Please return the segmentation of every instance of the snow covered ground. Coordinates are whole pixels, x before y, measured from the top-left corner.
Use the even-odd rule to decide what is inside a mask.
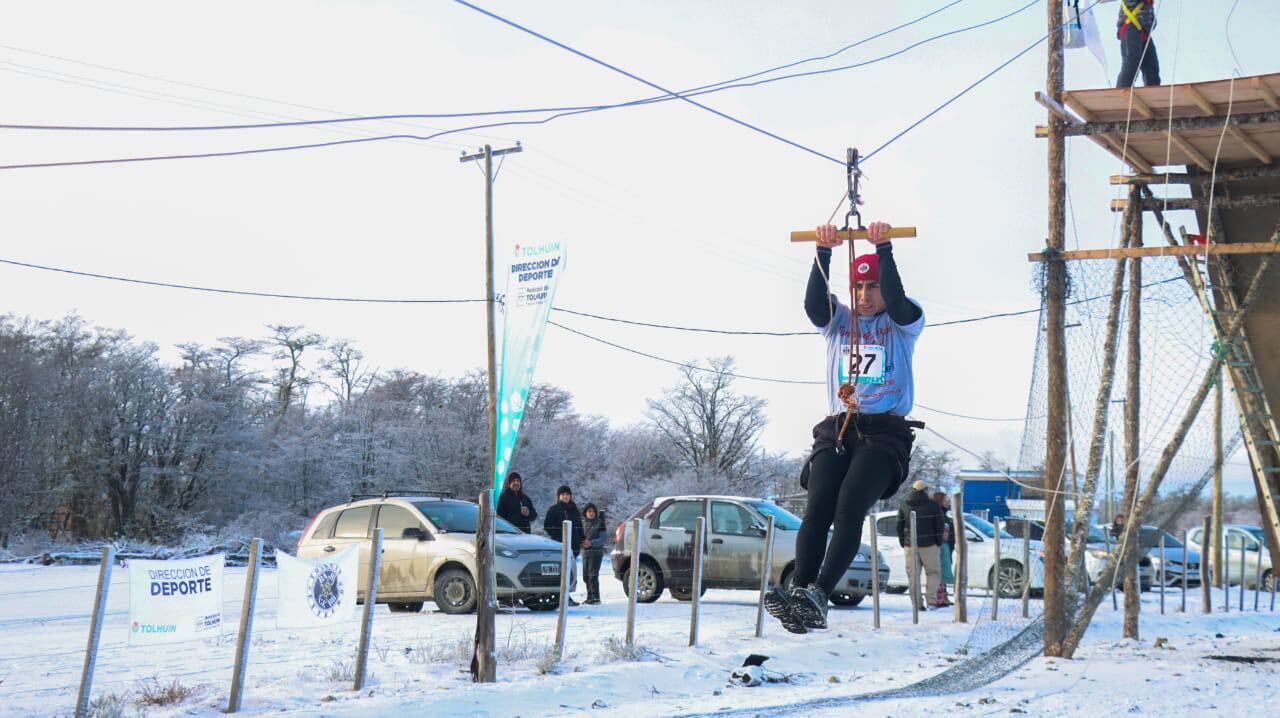
[[[853,610],[832,609],[829,630],[801,637],[788,634],[767,618],[765,639],[754,639],[755,593],[711,590],[703,600],[700,646],[688,649],[689,605],[667,598],[638,608],[637,643],[646,649],[640,661],[622,659],[608,646],[611,637],[621,642],[625,631],[626,599],[605,565],[603,606],[571,608],[565,661],[546,672],[545,652],[554,639],[556,613],[504,612],[498,617],[499,682],[473,686],[466,671],[474,616],[453,617],[430,611],[410,616],[377,610],[368,688],[353,694],[349,677],[357,642],[357,626],[309,631],[275,629],[275,570],[263,571],[243,712],[254,715],[394,716],[426,713],[433,716],[657,716],[759,707],[759,715],[786,715],[783,705],[818,698],[840,698],[904,686],[942,671],[965,658],[956,654],[970,639],[973,625],[953,624],[951,610],[926,612],[914,627],[906,596],[884,596],[881,630],[871,630],[870,600]],[[1178,594],[1173,592],[1161,617],[1156,593],[1144,594],[1141,642],[1121,640],[1121,616],[1105,603],[1075,661],[1037,659],[990,685],[965,693],[803,711],[810,716],[1013,715],[1236,715],[1280,702],[1280,612],[1270,612],[1270,595],[1262,595],[1261,612],[1234,610],[1227,614],[1178,613]],[[75,704],[97,567],[4,566],[0,568],[0,715],[68,715]],[[155,648],[127,646],[127,570],[115,568],[93,694],[122,709],[117,715],[217,715],[226,707],[245,570],[228,568],[222,638]],[[767,666],[791,681],[758,688],[728,687],[727,676],[750,652],[771,656]],[[143,708],[135,702],[150,688],[174,682],[196,690],[182,704]],[[1211,659],[1216,655],[1261,660],[1253,663]],[[971,598],[971,618],[979,615],[982,599]],[[1002,615],[1017,614],[1016,603],[1002,604]],[[1188,601],[1193,612],[1199,608],[1198,591]]]

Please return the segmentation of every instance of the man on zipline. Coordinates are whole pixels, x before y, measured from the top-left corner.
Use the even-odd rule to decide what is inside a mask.
[[[826,339],[826,380],[830,415],[813,428],[814,447],[800,478],[808,493],[804,519],[797,535],[793,588],[775,587],[766,595],[766,609],[792,633],[805,633],[811,628],[827,628],[828,598],[857,554],[867,513],[877,500],[893,496],[906,477],[914,433],[906,418],[913,405],[912,351],[925,323],[922,307],[905,295],[888,236],[890,225],[878,221],[868,226],[868,238],[877,252],[857,257],[850,268],[858,335],[851,335],[854,313],[829,291],[828,282],[832,249],[842,243],[833,225],[817,227],[817,254],[808,282],[804,303],[806,314]],[[828,530],[835,526],[828,545]]]

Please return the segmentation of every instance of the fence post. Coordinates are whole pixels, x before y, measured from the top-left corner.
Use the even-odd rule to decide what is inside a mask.
[[[248,564],[236,653],[234,672],[227,712],[233,714],[241,709],[244,684],[250,647],[262,550],[262,538],[254,538],[250,541]]]
[[[1239,611],[1243,612],[1245,603],[1244,597],[1245,585],[1247,580],[1246,567],[1246,563],[1245,542],[1242,537],[1239,554],[1240,554],[1240,561],[1241,565],[1239,578],[1240,582],[1238,590]]]
[[[473,683],[491,683],[496,681],[496,659],[495,642],[497,605],[495,560],[496,542],[495,528],[496,520],[493,504],[494,494],[493,490],[485,490],[479,495],[477,521],[475,536],[476,558],[476,630],[474,638],[473,656],[470,667]]]
[[[1160,533],[1158,537],[1160,541],[1159,551],[1160,569],[1158,576],[1160,584],[1159,588],[1160,610],[1161,615],[1165,615],[1165,585],[1167,581],[1167,568],[1165,547],[1163,533]]]
[[[368,652],[376,603],[382,550],[383,528],[375,528],[370,554],[368,573],[368,588],[365,600],[355,670],[353,690],[361,690],[365,684]]]
[[[967,595],[968,581],[967,572],[968,568],[967,559],[967,537],[966,526],[963,519],[961,494],[957,492],[951,495],[953,530],[956,546],[956,554],[953,558],[953,572],[955,576],[955,592],[956,598],[954,610],[954,622],[967,623]]]
[[[1280,583],[1280,580],[1278,580],[1275,572],[1275,567],[1273,567],[1271,574],[1270,588],[1271,596],[1270,609],[1273,613],[1275,609],[1277,583]]]
[[[637,518],[632,520],[632,547],[629,571],[629,589],[627,614],[626,641],[626,646],[634,646],[635,640],[635,621],[642,539],[641,538],[641,519]]]
[[[691,578],[691,612],[689,642],[690,647],[697,647],[698,637],[701,589],[703,582],[703,558],[706,545],[705,530],[705,517],[701,516],[696,518],[694,536],[692,549],[693,571]]]
[[[1206,552],[1207,548],[1210,552],[1212,547],[1211,528],[1211,518],[1206,515],[1203,520],[1201,546],[1201,560],[1200,565],[1201,587],[1202,613],[1208,614],[1212,612],[1210,565],[1211,554]],[[1216,570],[1216,565],[1212,567]]]
[[[1255,587],[1254,604],[1253,609],[1256,613],[1259,609],[1259,600],[1262,589],[1262,547],[1259,543],[1259,554],[1256,566]]]
[[[875,517],[874,513],[867,517],[869,528],[868,532],[870,549],[871,579],[872,606],[873,612],[873,629],[880,629],[880,590],[878,566],[879,562],[878,551],[878,535],[876,530]]]
[[[1001,532],[1000,517],[993,517],[992,523],[994,528],[994,548],[995,560],[992,575],[992,593],[993,597],[992,606],[992,620],[998,620],[998,610],[1000,594],[999,588],[1000,584],[1001,543],[1000,536]]]
[[[88,713],[93,676],[98,651],[115,553],[114,546],[103,546],[98,582],[82,673],[75,714],[76,718],[84,718]]]
[[[758,600],[756,617],[755,638],[763,638],[765,607],[765,597],[769,590],[773,560],[774,536],[774,518],[771,514],[767,519],[766,535],[763,550],[761,585]]]
[[[917,543],[917,516],[915,511],[911,511],[909,524],[911,560],[909,564],[910,575],[909,580],[909,589],[911,593],[912,613],[912,624],[918,624],[921,598],[920,596],[918,570],[919,572],[919,557]]]
[[[1023,589],[1021,598],[1022,616],[1029,619],[1029,600],[1031,577],[1031,570],[1029,528],[1024,528],[1023,547]]]
[[[1118,605],[1116,593],[1117,578],[1120,576],[1123,569],[1122,561],[1117,556],[1117,566],[1112,575],[1110,590],[1111,600],[1114,612],[1118,610]],[[1113,553],[1111,532],[1110,527],[1104,530],[1105,543],[1108,559],[1109,560]]]
[[[561,528],[561,552],[560,591],[558,606],[558,619],[556,631],[555,649],[557,661],[562,660],[567,627],[567,611],[570,588],[569,584],[571,573],[574,568],[571,548],[572,534],[572,524],[570,520],[563,520]]]
[[[1182,590],[1180,610],[1181,613],[1187,613],[1187,594],[1189,575],[1189,556],[1191,550],[1188,543],[1188,530],[1184,528],[1182,537],[1183,553]],[[1203,555],[1201,555],[1201,561],[1203,561]]]

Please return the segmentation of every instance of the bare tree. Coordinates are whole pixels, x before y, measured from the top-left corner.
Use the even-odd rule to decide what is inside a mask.
[[[758,437],[767,422],[764,412],[766,401],[760,398],[738,394],[732,391],[734,359],[726,356],[709,359],[705,367],[693,365],[680,368],[682,383],[666,391],[661,399],[648,401],[648,416],[657,428],[673,443],[688,467],[696,471],[711,470],[722,472],[732,477],[737,476],[752,458]]]
[[[327,353],[320,363],[320,368],[328,373],[322,384],[336,398],[345,405],[350,403],[357,392],[367,390],[374,378],[363,362],[364,354],[348,339],[329,340],[324,346]]]
[[[283,420],[287,415],[296,397],[312,380],[306,374],[302,365],[302,356],[306,349],[323,344],[323,339],[317,335],[303,331],[301,326],[293,325],[268,325],[272,333],[271,344],[275,347],[272,357],[285,363],[277,369],[274,383],[277,421]]]

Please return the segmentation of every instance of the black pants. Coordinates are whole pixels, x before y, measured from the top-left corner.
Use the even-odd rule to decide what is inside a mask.
[[[795,582],[799,587],[814,583],[828,594],[832,593],[857,554],[867,513],[889,488],[900,480],[901,467],[897,456],[884,448],[861,442],[855,443],[846,439],[847,451],[841,455],[829,449],[814,455],[809,469],[806,512],[796,538]],[[828,545],[828,529],[834,528]]]
[[[1137,72],[1141,69],[1145,86],[1160,85],[1159,65],[1154,40],[1148,41],[1144,33],[1131,27],[1126,29],[1120,37],[1122,56],[1122,66],[1117,81],[1116,88],[1127,88],[1133,86]]]
[[[599,582],[599,575],[603,557],[603,552],[587,551],[583,553],[583,575],[587,590],[587,599],[590,600],[594,599],[598,600],[600,595]]]

